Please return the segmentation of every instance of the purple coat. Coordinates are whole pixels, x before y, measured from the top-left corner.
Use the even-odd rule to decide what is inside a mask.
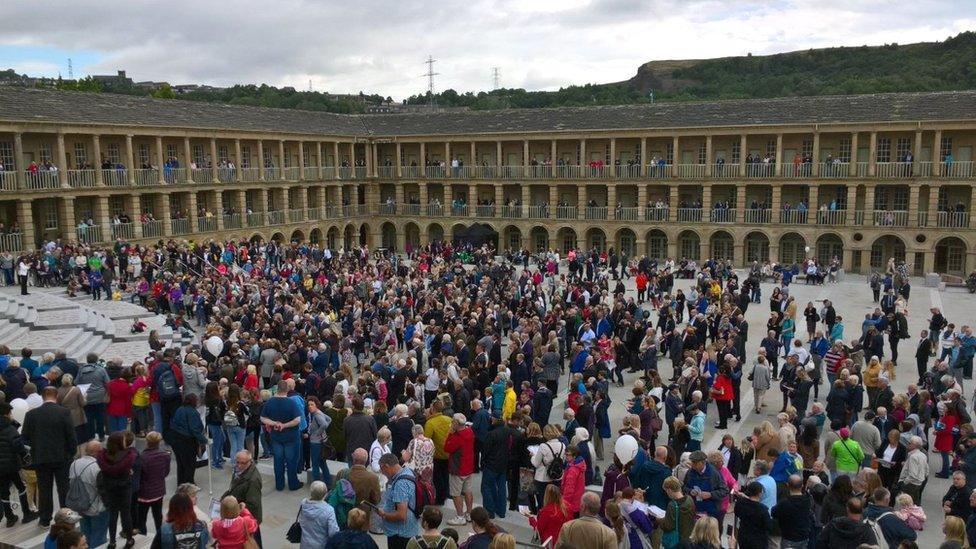
[[[169,474],[171,457],[169,451],[159,450],[144,450],[140,456],[139,461],[140,465],[139,484],[137,495],[139,499],[146,501],[153,501],[163,497],[166,492],[166,478]]]

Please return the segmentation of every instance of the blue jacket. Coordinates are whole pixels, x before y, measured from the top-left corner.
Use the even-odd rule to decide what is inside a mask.
[[[173,432],[183,436],[196,439],[199,444],[207,444],[207,440],[204,434],[204,426],[200,416],[196,409],[190,406],[182,405],[176,411],[171,419],[170,428]]]
[[[711,464],[705,463],[705,468],[700,473],[694,468],[689,469],[684,480],[684,491],[689,495],[694,487],[703,492],[709,492],[712,496],[708,499],[696,499],[696,508],[700,513],[704,513],[717,518],[719,514],[718,503],[729,494],[728,488],[720,474]]]
[[[302,530],[301,549],[320,548],[324,547],[329,538],[338,533],[339,529],[334,509],[324,501],[311,501],[307,499],[302,501],[300,508],[298,520]]]
[[[472,427],[475,437],[478,441],[484,441],[488,434],[491,424],[490,413],[483,407],[474,413],[472,420]]]
[[[892,508],[888,507],[881,507],[873,504],[869,504],[864,513],[864,518],[878,521],[885,539],[885,543],[889,548],[894,549],[898,547],[902,540],[907,540],[914,541],[917,537],[917,532],[909,526],[897,516],[893,512]],[[883,518],[877,520],[883,513],[890,513]],[[877,540],[881,546],[882,540]]]
[[[799,470],[796,465],[796,458],[790,455],[788,451],[784,451],[779,454],[773,465],[770,475],[777,483],[783,482],[787,482],[791,475],[799,473]]]

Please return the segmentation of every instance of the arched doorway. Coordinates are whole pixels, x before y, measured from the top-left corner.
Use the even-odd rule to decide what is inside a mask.
[[[602,229],[596,228],[592,228],[587,231],[586,240],[587,249],[595,249],[601,252],[606,250],[606,234]]]
[[[548,232],[545,228],[540,226],[541,227],[535,227],[531,230],[530,235],[531,244],[534,251],[539,252],[545,251],[549,249]]]
[[[428,241],[432,243],[433,242],[442,242],[444,239],[444,228],[439,224],[435,223],[428,226]]]
[[[755,231],[746,235],[745,242],[746,265],[750,265],[755,262],[762,264],[770,259],[769,249],[770,245],[768,236],[760,231]]]
[[[843,240],[837,235],[828,233],[822,235],[817,239],[816,246],[816,255],[818,262],[824,265],[828,265],[835,258],[839,261],[843,261]]]
[[[419,226],[415,223],[409,222],[404,226],[406,250],[408,253],[421,246],[420,231]]]
[[[368,245],[369,241],[369,226],[365,223],[360,226],[359,231],[359,245],[364,246]]]
[[[347,250],[351,249],[355,246],[356,236],[357,231],[354,225],[350,224],[345,227],[344,236],[343,247]]]
[[[935,251],[935,271],[942,274],[946,274],[964,277],[966,274],[966,262],[967,248],[965,243],[957,237],[945,237],[936,244]]]
[[[662,261],[667,258],[668,239],[666,234],[662,231],[658,229],[651,229],[646,236],[646,253],[648,258]]]
[[[285,238],[283,234],[279,232],[272,234],[271,240],[279,244],[283,243],[285,239]]]
[[[253,234],[249,240],[252,244],[257,244],[261,243],[264,239],[263,238],[260,234]]]
[[[389,250],[396,250],[397,231],[395,225],[389,222],[384,222],[381,227],[381,246]]]
[[[327,247],[331,250],[337,249],[340,239],[340,231],[338,227],[333,226],[328,229],[326,236],[326,243]]]
[[[896,262],[904,262],[906,258],[906,250],[904,242],[898,237],[893,235],[885,235],[875,240],[871,247],[870,254],[870,265],[872,269],[884,269],[887,265],[889,259],[894,258]]]
[[[305,236],[303,231],[297,229],[293,231],[291,236],[290,241],[296,243],[301,243],[305,242]]]
[[[320,228],[315,228],[310,231],[309,238],[309,242],[314,245],[318,245],[321,241],[322,237],[322,232]]]
[[[577,237],[575,232],[572,228],[564,227],[557,232],[557,245],[564,254],[570,250],[576,249],[577,245]]]
[[[679,234],[678,239],[678,254],[680,258],[698,261],[701,259],[701,242],[698,234],[690,230],[686,230]]]
[[[779,257],[779,262],[784,265],[794,264],[801,264],[805,261],[807,254],[805,249],[806,245],[805,239],[801,235],[792,232],[784,235],[780,238]]]
[[[634,257],[636,250],[636,236],[634,232],[627,228],[619,230],[617,237],[617,245],[618,253],[623,254],[629,257]]]
[[[711,252],[710,257],[717,260],[723,260],[734,261],[734,239],[728,232],[722,231],[718,231],[711,236],[710,243]]]
[[[464,235],[468,228],[464,225],[459,223],[452,226],[452,231],[451,242],[457,243],[460,238]]]
[[[502,240],[504,248],[508,250],[519,250],[523,248],[523,242],[521,230],[517,227],[513,225],[509,225],[503,229]]]

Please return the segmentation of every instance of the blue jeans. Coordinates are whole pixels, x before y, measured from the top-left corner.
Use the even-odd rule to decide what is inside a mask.
[[[113,416],[109,415],[108,418],[109,432],[114,432],[125,431],[128,426],[128,418],[124,416]]]
[[[104,510],[100,514],[93,516],[82,516],[80,524],[80,529],[87,539],[89,547],[98,547],[107,543],[108,517],[108,511]]]
[[[97,435],[99,439],[104,439],[106,428],[106,417],[107,403],[97,403],[95,404],[89,404],[85,405],[85,413],[90,435],[93,437]]]
[[[488,512],[491,517],[504,518],[506,513],[507,499],[507,477],[506,473],[498,473],[487,469],[483,469],[482,474],[481,487],[484,507]]]
[[[158,401],[156,402],[151,402],[151,407],[153,419],[153,430],[161,434],[163,433],[162,410],[161,405]]]
[[[222,468],[224,460],[223,454],[224,438],[223,426],[218,425],[207,425],[209,435],[211,439],[210,458],[211,465],[216,468]]]
[[[320,480],[326,483],[327,486],[332,487],[333,480],[326,461],[322,457],[322,444],[318,442],[309,442],[310,456],[310,461],[313,480]]]
[[[295,490],[299,489],[301,482],[298,480],[296,467],[300,453],[300,439],[296,439],[288,442],[271,441],[271,451],[273,458],[276,490],[280,491],[284,489],[285,485],[285,476],[287,471],[288,486],[290,490]]]
[[[230,454],[233,458],[241,450],[245,449],[245,434],[246,432],[244,428],[240,426],[233,426],[229,427],[225,427],[227,436],[230,442]]]

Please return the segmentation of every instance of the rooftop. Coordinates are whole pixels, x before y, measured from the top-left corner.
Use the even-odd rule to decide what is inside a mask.
[[[347,137],[437,136],[483,134],[508,134],[610,130],[641,130],[810,124],[847,124],[901,122],[976,121],[976,91],[896,93],[693,102],[668,102],[634,105],[393,114],[383,115],[346,115],[321,112],[232,105],[182,100],[167,100],[103,93],[72,92],[16,87],[0,87],[0,122],[41,122],[62,124],[139,126],[150,128],[168,128],[251,131]]]

